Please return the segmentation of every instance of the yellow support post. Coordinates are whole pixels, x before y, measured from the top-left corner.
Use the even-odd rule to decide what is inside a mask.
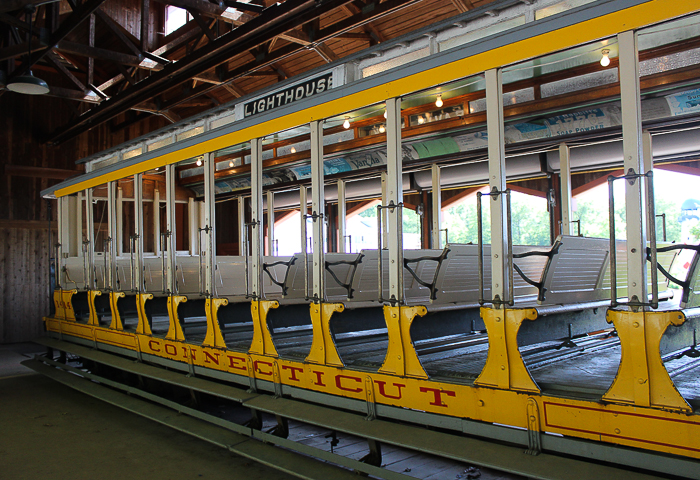
[[[384,305],[384,315],[387,326],[389,341],[385,360],[378,372],[388,374],[427,379],[428,377],[416,353],[410,334],[410,329],[415,316],[423,316],[427,314],[426,306],[407,307]]]
[[[345,367],[339,355],[330,330],[330,319],[335,312],[344,312],[344,305],[341,303],[312,303],[310,306],[310,311],[313,333],[311,349],[305,361],[311,363],[330,366]]]
[[[88,325],[98,326],[99,322],[98,317],[96,312],[95,299],[96,297],[101,295],[103,293],[98,290],[88,290],[87,293],[88,297],[89,313]]]
[[[145,310],[145,305],[146,301],[153,298],[153,294],[145,293],[138,293],[136,296],[136,303],[138,318],[138,323],[136,331],[137,334],[152,335],[152,333]]]
[[[110,292],[110,307],[112,315],[112,320],[109,328],[121,331],[123,330],[123,324],[119,313],[118,306],[118,300],[125,297],[125,292]]]
[[[617,331],[621,344],[621,362],[616,376],[610,388],[603,397],[603,401],[666,409],[671,409],[691,413],[692,409],[676,388],[663,363],[660,353],[660,341],[667,328],[672,325],[679,326],[685,322],[685,315],[680,311],[655,312],[608,310],[606,317],[607,323],[613,323]]]
[[[279,302],[275,301],[257,300],[251,301],[251,314],[253,322],[254,333],[249,353],[277,357],[279,357],[271,335],[267,321],[267,317],[270,309],[275,309],[279,307]]]
[[[169,340],[180,341],[185,341],[185,337],[181,325],[178,313],[179,304],[187,301],[187,296],[171,295],[167,299],[167,307],[169,315],[169,329],[165,338]],[[207,320],[209,316],[207,312]]]
[[[524,320],[535,320],[538,312],[534,309],[497,309],[481,307],[480,314],[486,325],[489,342],[487,361],[479,377],[475,380],[474,385],[479,386],[536,393],[541,391],[527,369],[518,348],[517,338],[518,332]]]
[[[218,320],[218,310],[220,306],[224,306],[228,304],[228,300],[224,298],[207,298],[206,303],[207,331],[205,339],[202,345],[217,348],[226,348],[226,346],[220,327]]]
[[[62,304],[63,312],[65,320],[70,321],[76,321],[74,310],[72,306],[72,296],[78,292],[74,289],[72,290],[61,290]]]

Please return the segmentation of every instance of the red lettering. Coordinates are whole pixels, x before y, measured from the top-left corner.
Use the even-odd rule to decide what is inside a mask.
[[[300,381],[300,379],[296,376],[297,372],[303,372],[303,368],[296,367],[284,365],[282,365],[282,369],[285,370],[290,370],[291,374],[289,380],[296,381]]]
[[[316,371],[312,371],[312,373],[316,374],[316,380],[314,383],[315,385],[320,386],[326,386],[322,381],[321,376],[322,378],[323,372]]]
[[[336,386],[341,390],[357,393],[362,391],[362,387],[355,388],[342,387],[341,383],[341,379],[350,379],[360,383],[363,381],[359,378],[343,375],[336,375],[335,380]]]
[[[175,356],[177,355],[177,350],[175,346],[171,344],[165,344],[165,351],[168,355]]]
[[[379,393],[383,396],[387,398],[394,399],[402,399],[402,389],[407,385],[395,383],[392,384],[398,389],[398,395],[396,396],[392,395],[388,395],[385,390],[385,386],[387,382],[376,380],[375,383],[377,383],[379,389]]]
[[[149,342],[148,344],[150,349],[155,352],[160,352],[160,349],[154,347],[158,347],[161,345],[155,340],[149,340]]]
[[[205,350],[204,349],[204,354],[205,358],[204,359],[205,363],[213,363],[217,365],[219,365],[219,353],[215,352],[216,357],[209,352]]]
[[[441,398],[441,394],[446,394],[447,396],[454,397],[457,395],[454,391],[450,391],[424,387],[420,387],[420,392],[424,393],[433,392],[434,396],[434,401],[429,403],[432,405],[446,407],[447,405],[443,403]]]
[[[259,369],[258,364],[262,364],[267,366],[272,367],[272,363],[259,360],[255,360],[257,361],[254,361],[254,370],[263,375],[269,376],[273,375],[272,370],[266,372]]]
[[[245,366],[246,360],[244,358],[236,357],[229,355],[228,354],[229,363],[229,367],[235,369],[246,371],[247,371],[247,369],[246,364]],[[238,365],[234,362],[242,362],[242,366]]]
[[[185,359],[189,358],[188,357],[188,350],[186,346],[182,346],[183,350],[183,354]]]

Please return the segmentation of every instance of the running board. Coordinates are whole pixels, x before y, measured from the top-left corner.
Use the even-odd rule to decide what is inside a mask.
[[[138,375],[238,402],[244,407],[355,436],[475,465],[542,480],[598,480],[602,478],[615,478],[621,480],[651,480],[659,477],[600,464],[544,453],[534,456],[525,453],[522,448],[492,442],[378,419],[366,421],[365,416],[286,398],[277,398],[267,394],[251,393],[246,390],[156,367],[83,346],[44,337],[34,341],[55,350],[68,353]],[[414,478],[304,445],[250,428],[237,425],[131,387],[113,382],[43,357],[38,357],[28,365],[32,369],[38,363],[44,371],[59,372],[40,362],[66,370],[166,405],[178,411],[227,428],[244,435],[388,480],[410,480]],[[291,474],[309,479],[307,469],[301,475],[281,468]],[[80,382],[95,385],[68,374],[58,372]],[[332,478],[323,473],[320,478]],[[281,467],[260,461],[275,468]],[[340,472],[348,471],[336,468]]]

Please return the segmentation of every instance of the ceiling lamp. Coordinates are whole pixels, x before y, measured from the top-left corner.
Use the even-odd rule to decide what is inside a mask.
[[[425,121],[425,119],[422,115],[418,117],[418,124],[423,124]]]
[[[201,159],[197,159],[196,164],[198,167],[201,166],[202,166],[202,161]]]
[[[601,51],[602,57],[600,61],[601,66],[605,67],[609,66],[611,62],[609,57],[610,51],[609,49],[604,49]]]
[[[386,110],[385,110],[383,114],[384,118],[386,119],[388,118],[388,114]]]
[[[234,163],[231,159],[231,161],[229,161],[229,168],[233,168],[234,167]]]
[[[380,125],[379,130],[379,132],[383,134],[386,131],[384,125]]]
[[[437,99],[435,103],[436,107],[441,108],[443,105],[443,101],[440,94],[438,94],[437,97]]]
[[[343,125],[344,128],[347,129],[351,126],[350,125],[349,117],[345,117],[345,119],[342,125]]]
[[[296,153],[296,151],[295,147],[291,147],[291,152],[292,154]]]
[[[6,84],[6,88],[11,91],[18,93],[32,95],[42,95],[48,93],[50,89],[45,81],[39,78],[33,76],[30,69],[27,74],[16,77],[12,79]],[[32,17],[36,9],[35,4],[30,4],[25,7],[25,11],[28,17],[29,29],[27,64],[29,65],[31,60],[32,26]]]

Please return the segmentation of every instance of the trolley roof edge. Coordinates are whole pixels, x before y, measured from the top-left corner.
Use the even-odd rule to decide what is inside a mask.
[[[448,50],[391,70],[346,85],[269,112],[211,130],[200,135],[65,181],[41,192],[42,196],[47,198],[60,197],[128,176],[198,156],[313,121],[321,120],[350,111],[462,78],[617,34],[697,12],[700,6],[693,0],[609,0],[530,23],[506,32],[475,41],[462,48]]]

